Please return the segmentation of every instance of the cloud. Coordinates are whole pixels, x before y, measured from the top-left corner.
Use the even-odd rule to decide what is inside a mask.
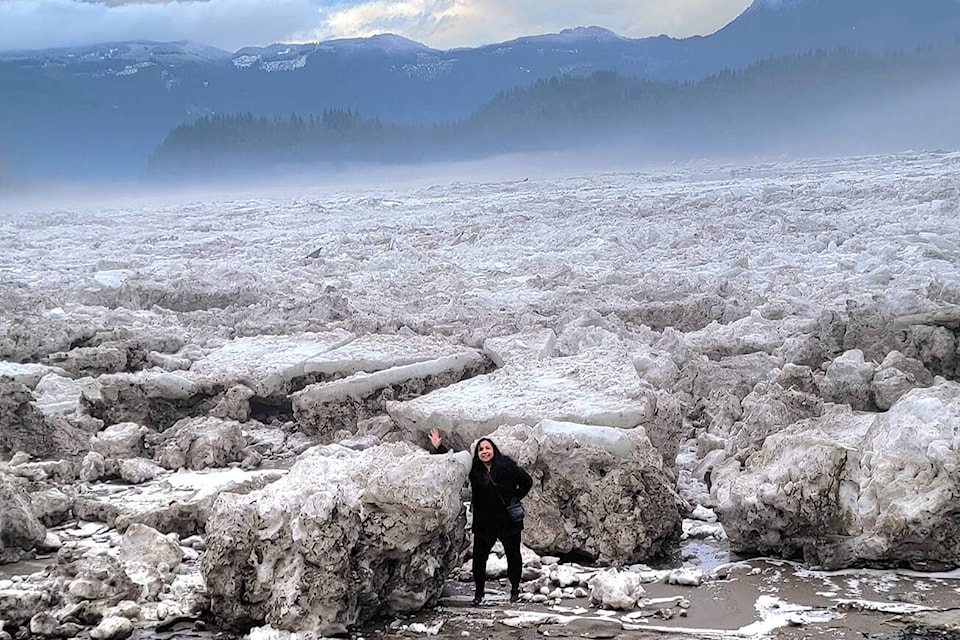
[[[389,31],[442,48],[498,42],[526,35],[556,32],[569,27],[596,25],[607,28],[627,37],[642,37],[665,34],[677,37],[712,33],[734,18],[750,4],[749,0],[594,0],[375,0],[327,10],[324,24],[313,35],[333,34],[363,36]]]
[[[252,0],[0,0],[0,49],[57,47],[125,40],[192,41],[232,51],[247,45],[263,45],[279,42],[302,42],[395,33],[441,49],[499,42],[526,35],[555,32],[569,27],[598,25],[629,37],[641,37],[665,33],[677,37],[710,33],[732,19],[751,3],[747,0]]]
[[[302,29],[304,24],[319,24],[321,19],[317,5],[310,0],[223,0],[156,2],[79,2],[75,0],[1,0],[0,5],[0,48],[7,49],[56,47],[126,40],[176,41],[185,40],[232,50],[251,44],[270,44]]]
[[[453,25],[475,24],[480,17],[476,11],[476,0],[376,0],[327,11],[323,25],[311,34],[316,36],[353,37],[364,37],[386,32],[394,33],[436,46],[458,46],[470,41],[448,42],[435,42],[439,36],[451,29],[456,36],[471,34],[469,29],[458,32]]]

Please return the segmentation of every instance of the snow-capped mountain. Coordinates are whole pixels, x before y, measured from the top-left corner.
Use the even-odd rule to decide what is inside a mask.
[[[42,50],[0,51],[0,62],[16,62],[28,65],[57,65],[61,66],[124,62],[130,64],[150,63],[175,65],[182,64],[215,63],[231,58],[231,53],[209,46],[186,42],[175,42],[163,43],[144,41],[126,41],[128,42],[105,43],[87,46],[59,48]]]
[[[587,43],[607,43],[624,41],[626,39],[610,30],[599,26],[590,26],[565,29],[555,34],[547,34],[523,37],[513,41],[533,44],[548,45],[581,45]]]
[[[960,0],[757,0],[736,19],[713,35],[683,39],[661,37],[629,39],[597,26],[576,28],[479,47],[439,50],[393,35],[305,44],[277,44],[228,52],[196,44],[131,42],[53,50],[0,52],[0,91],[14,99],[0,100],[0,158],[31,173],[86,174],[121,171],[136,173],[171,128],[207,113],[249,113],[271,117],[316,114],[331,108],[346,108],[387,121],[429,123],[461,119],[500,92],[553,76],[608,71],[660,81],[691,81],[768,58],[820,49],[852,48],[879,51],[954,43],[960,35]]]

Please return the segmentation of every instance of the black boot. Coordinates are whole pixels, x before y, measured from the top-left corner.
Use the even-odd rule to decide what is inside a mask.
[[[519,586],[512,586],[510,594],[510,602],[514,603],[519,601]]]
[[[475,587],[475,593],[472,602],[473,606],[478,606],[482,603],[485,592],[483,587]]]

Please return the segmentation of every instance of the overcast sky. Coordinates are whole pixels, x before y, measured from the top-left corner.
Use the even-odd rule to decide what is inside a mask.
[[[752,0],[0,0],[0,49],[31,49],[137,39],[161,41],[187,40],[233,51],[246,45],[265,45],[277,42],[309,42],[345,37],[362,37],[386,32],[395,33],[440,49],[499,42],[525,35],[556,32],[567,27],[598,25],[633,38],[664,34],[679,37],[712,33],[736,17]]]

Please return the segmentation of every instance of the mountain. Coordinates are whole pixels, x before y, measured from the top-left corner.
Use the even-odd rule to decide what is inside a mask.
[[[231,179],[264,179],[278,171],[330,169],[362,162],[398,163],[451,161],[525,152],[580,152],[645,162],[674,160],[692,156],[741,158],[745,156],[854,155],[918,149],[960,149],[960,125],[951,108],[960,98],[960,43],[916,51],[879,54],[848,50],[821,51],[764,60],[739,71],[726,71],[694,83],[667,83],[620,76],[609,72],[541,80],[526,88],[501,93],[464,120],[435,127],[389,125],[346,111],[331,110],[319,117],[267,120],[250,116],[210,116],[174,129],[152,156],[147,170],[153,178],[192,182]]]
[[[738,68],[762,58],[820,50],[846,48],[877,53],[953,44],[960,38],[960,2],[956,0],[914,0],[908,3],[901,0],[756,0],[735,20],[705,40],[698,55],[721,57],[727,67]]]
[[[960,35],[960,0],[757,0],[737,18],[713,35],[683,39],[664,37],[629,39],[598,27],[577,28],[480,47],[439,50],[393,35],[296,45],[278,44],[229,52],[187,43],[127,42],[57,50],[0,52],[0,159],[24,175],[81,178],[136,177],[142,172],[149,154],[172,128],[207,114],[240,113],[276,117],[317,114],[327,109],[356,109],[364,116],[403,124],[459,121],[500,92],[551,77],[586,76],[599,71],[666,82],[699,80],[724,69],[739,69],[761,59],[819,49],[850,48],[880,51],[916,48],[954,42]]]

